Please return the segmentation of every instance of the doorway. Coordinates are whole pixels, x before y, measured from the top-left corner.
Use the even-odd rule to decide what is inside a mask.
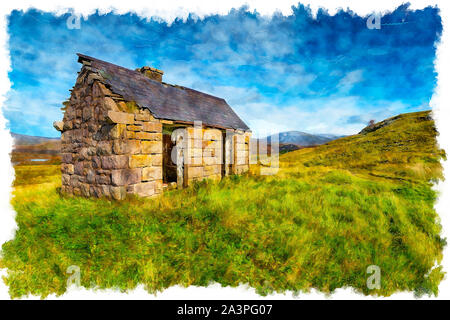
[[[174,150],[175,144],[171,139],[171,136],[174,129],[173,127],[163,126],[163,135],[162,139],[163,145],[163,163],[162,167],[163,173],[163,183],[168,184],[172,182],[177,182],[177,165],[172,160],[172,152],[177,152]]]

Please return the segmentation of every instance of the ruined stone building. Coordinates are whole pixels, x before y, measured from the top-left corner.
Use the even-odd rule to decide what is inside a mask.
[[[64,103],[64,119],[53,124],[61,132],[62,151],[62,191],[67,194],[124,199],[128,193],[143,196],[152,196],[160,193],[167,187],[175,185],[180,188],[205,178],[218,180],[227,175],[245,173],[249,168],[250,130],[223,99],[181,86],[167,84],[162,81],[163,72],[155,68],[147,67],[131,70],[78,53],[78,62],[83,63],[69,100]]]

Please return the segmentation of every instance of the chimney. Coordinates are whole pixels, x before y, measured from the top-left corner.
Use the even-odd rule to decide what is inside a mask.
[[[154,80],[160,82],[162,82],[162,77],[164,73],[163,71],[152,67],[146,66],[144,66],[135,70],[137,71],[148,77],[149,79]]]

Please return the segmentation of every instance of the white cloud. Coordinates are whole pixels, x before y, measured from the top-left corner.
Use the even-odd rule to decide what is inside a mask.
[[[302,131],[310,133],[329,133],[339,135],[345,135],[354,134],[360,131],[371,118],[379,121],[402,112],[407,107],[399,102],[384,101],[374,106],[365,104],[361,97],[345,95],[354,85],[363,79],[363,70],[354,70],[343,76],[339,85],[341,89],[337,95],[321,98],[297,99],[289,104],[272,102],[254,87],[241,87],[230,85],[226,86],[216,85],[194,72],[195,64],[182,61],[165,61],[165,81],[190,87],[225,99],[230,105],[252,130],[254,135],[264,136],[282,131]],[[301,65],[290,65],[283,63],[274,63],[266,67],[270,76],[271,72],[275,73],[286,74],[284,78],[284,84],[279,84],[280,89],[288,90],[292,88],[307,91],[310,83],[315,79],[315,75],[307,74]],[[363,122],[347,122],[351,116],[360,116]],[[220,65],[219,69],[227,67]]]
[[[362,69],[358,69],[347,73],[339,82],[337,87],[339,88],[339,92],[343,94],[346,94],[350,92],[350,91],[354,86],[356,84],[362,81],[363,79],[363,71]]]
[[[264,102],[254,103],[238,104],[233,106],[236,111],[250,127],[255,134],[261,136],[284,131],[302,131],[315,134],[322,133],[329,133],[339,135],[348,135],[358,133],[367,123],[348,123],[347,118],[358,115],[379,121],[398,114],[405,111],[405,105],[400,102],[389,102],[376,106],[369,106],[363,105],[362,99],[356,96],[349,96],[347,97],[333,97],[299,100],[297,104],[286,106],[279,106]],[[422,108],[418,106],[418,110]]]
[[[20,92],[13,90],[11,90],[8,95],[8,99],[4,108],[4,112],[10,122],[14,122],[14,127],[19,129],[20,133],[32,135],[36,135],[36,128],[39,128],[39,133],[44,136],[59,136],[59,134],[53,127],[52,123],[57,120],[61,120],[62,116],[62,111],[59,109],[63,107],[62,103],[67,97],[63,98],[60,94],[50,91],[44,96],[37,96],[30,92]]]

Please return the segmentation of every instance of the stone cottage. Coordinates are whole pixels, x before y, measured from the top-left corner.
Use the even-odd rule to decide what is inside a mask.
[[[78,60],[82,65],[69,100],[65,102],[63,120],[54,122],[55,128],[61,132],[62,152],[62,189],[63,193],[92,197],[109,197],[120,200],[131,194],[142,196],[151,196],[159,194],[167,187],[175,186],[181,188],[204,178],[218,180],[229,174],[240,174],[249,170],[250,130],[223,99],[188,88],[162,82],[163,71],[148,66],[132,70],[78,53]]]

